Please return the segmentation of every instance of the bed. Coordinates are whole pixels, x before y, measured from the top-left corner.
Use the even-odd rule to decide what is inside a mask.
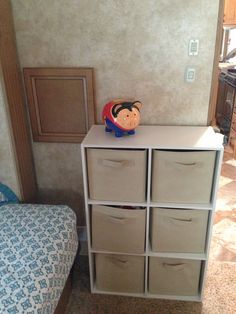
[[[76,217],[73,211],[69,207],[65,206],[17,204],[5,205],[0,207],[0,314],[30,313],[35,314],[52,314],[56,309],[71,270],[76,254],[78,246],[78,241],[76,229]]]

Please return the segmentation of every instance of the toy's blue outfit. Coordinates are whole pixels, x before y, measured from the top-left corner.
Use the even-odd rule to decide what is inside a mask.
[[[121,129],[118,127],[112,122],[107,118],[105,120],[106,126],[105,130],[106,132],[110,132],[114,131],[115,132],[115,136],[118,137],[122,137],[125,133],[129,133],[127,134],[131,135],[135,134],[135,130],[126,131]]]

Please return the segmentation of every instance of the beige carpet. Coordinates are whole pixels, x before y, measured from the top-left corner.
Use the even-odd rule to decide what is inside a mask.
[[[83,256],[80,259],[80,267],[75,269],[74,278],[74,284],[72,294],[68,306],[66,314],[127,314],[169,314],[174,313],[193,314],[197,313],[210,314],[236,314],[236,264],[229,262],[210,261],[208,271],[203,301],[202,303],[194,302],[171,301],[167,300],[147,299],[128,297],[113,296],[93,294],[89,293],[89,281],[87,265],[87,258]]]

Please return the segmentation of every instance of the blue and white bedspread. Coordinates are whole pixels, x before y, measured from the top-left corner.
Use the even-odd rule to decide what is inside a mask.
[[[53,313],[63,290],[66,281],[69,274],[77,251],[78,243],[76,228],[76,218],[74,213],[68,206],[36,205],[5,205],[0,207],[0,314],[36,314]]]

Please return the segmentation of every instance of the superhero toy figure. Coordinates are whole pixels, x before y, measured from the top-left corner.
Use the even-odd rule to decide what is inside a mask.
[[[112,100],[103,107],[102,117],[106,127],[105,130],[106,132],[110,132],[114,131],[116,137],[121,137],[125,134],[131,135],[135,134],[135,128],[139,125],[140,121],[140,109],[142,105],[141,102],[137,101],[131,102],[123,100]]]

